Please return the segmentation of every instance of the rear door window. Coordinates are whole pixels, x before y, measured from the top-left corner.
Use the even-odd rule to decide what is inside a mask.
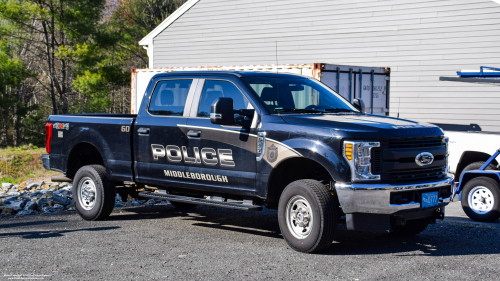
[[[158,82],[153,94],[148,110],[150,114],[154,115],[167,116],[183,116],[186,100],[192,83],[192,79],[186,79],[184,80],[166,80]]]

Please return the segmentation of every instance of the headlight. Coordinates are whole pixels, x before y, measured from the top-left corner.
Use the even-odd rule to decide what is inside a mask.
[[[351,177],[352,181],[379,180],[380,180],[380,175],[375,175],[371,173],[371,149],[374,147],[380,147],[380,142],[368,142],[344,141],[343,153],[345,158],[349,163],[351,170]]]

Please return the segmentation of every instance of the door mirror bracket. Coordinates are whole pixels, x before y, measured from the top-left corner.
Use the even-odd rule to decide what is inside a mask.
[[[215,124],[224,125],[233,125],[237,124],[234,117],[234,114],[239,114],[250,118],[252,119],[256,110],[249,109],[234,110],[234,103],[232,98],[228,98],[222,97],[224,98],[219,98],[212,103],[211,108],[210,117],[211,123]],[[242,122],[244,125],[249,122]]]
[[[227,125],[235,125],[234,116],[234,103],[232,98],[219,98],[213,102],[211,106],[210,119],[212,124]]]

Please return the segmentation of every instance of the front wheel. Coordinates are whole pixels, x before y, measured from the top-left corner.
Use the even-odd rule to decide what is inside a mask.
[[[78,170],[74,178],[72,191],[76,209],[81,217],[86,220],[102,220],[108,217],[111,213],[114,207],[115,196],[116,192],[114,186],[109,183],[106,176],[106,168],[100,165],[90,165],[82,167]]]
[[[500,186],[498,182],[488,177],[478,177],[468,181],[462,192],[462,198],[461,202],[464,212],[473,220],[483,222],[491,222],[497,220],[500,216]]]
[[[337,222],[336,206],[333,197],[325,186],[319,182],[314,180],[298,180],[289,184],[282,193],[279,201],[278,212],[278,219],[281,232],[285,240],[290,247],[297,251],[310,253],[322,251],[330,246],[333,240]]]

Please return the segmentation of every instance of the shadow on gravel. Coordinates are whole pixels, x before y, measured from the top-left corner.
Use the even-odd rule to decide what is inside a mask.
[[[329,248],[319,255],[375,255],[386,254],[404,256],[457,256],[458,261],[461,255],[483,255],[500,253],[500,229],[483,228],[464,225],[454,225],[439,223],[430,226],[423,232],[416,236],[407,238],[395,236],[385,232],[367,232],[347,231],[344,225],[340,225],[336,232],[335,241]],[[122,208],[123,214],[113,213],[109,219],[110,221],[156,219],[167,219],[176,218],[191,221],[193,226],[215,229],[282,239],[278,224],[277,211],[265,209],[261,212],[248,212],[201,206],[187,210],[179,210],[170,205],[157,205],[131,208],[126,207]]]
[[[127,220],[158,219],[165,219],[177,217],[187,220],[194,221],[193,226],[197,226],[237,232],[274,238],[282,238],[281,233],[278,225],[277,214],[275,210],[265,210],[261,212],[249,212],[211,207],[201,206],[191,209],[177,209],[170,205],[150,206],[130,208],[123,208],[122,211],[128,212],[124,214],[113,213],[108,220],[114,221]]]
[[[418,235],[411,237],[399,237],[387,233],[355,232],[345,230],[337,232],[335,242],[326,251],[320,254],[327,255],[369,255],[392,254],[403,256],[457,256],[457,261],[461,255],[475,255],[500,254],[500,240],[498,239],[500,231],[493,229],[487,229],[460,225],[456,225],[435,224],[428,227],[425,231]]]
[[[35,226],[53,223],[64,223],[68,221],[62,220],[52,220],[50,221],[36,221],[30,222],[16,223],[4,224],[0,224],[0,229],[5,228],[21,227],[30,226]]]
[[[105,220],[110,221],[128,221],[137,220],[158,219],[175,217],[184,216],[186,212],[181,212],[174,207],[170,205],[155,205],[153,206],[125,207],[114,209],[113,213]]]
[[[0,234],[0,238],[4,238],[17,236],[24,239],[39,239],[56,237],[60,237],[64,236],[63,234],[67,233],[85,231],[95,232],[96,231],[103,231],[117,229],[121,227],[99,227],[97,228],[76,229],[72,230],[50,231],[37,231],[21,232],[17,232]]]
[[[458,221],[466,223],[481,225],[494,228],[496,227],[500,227],[500,219],[496,220],[492,222],[478,222],[471,219],[467,217],[454,216],[446,215],[446,219],[447,219],[451,221]]]

